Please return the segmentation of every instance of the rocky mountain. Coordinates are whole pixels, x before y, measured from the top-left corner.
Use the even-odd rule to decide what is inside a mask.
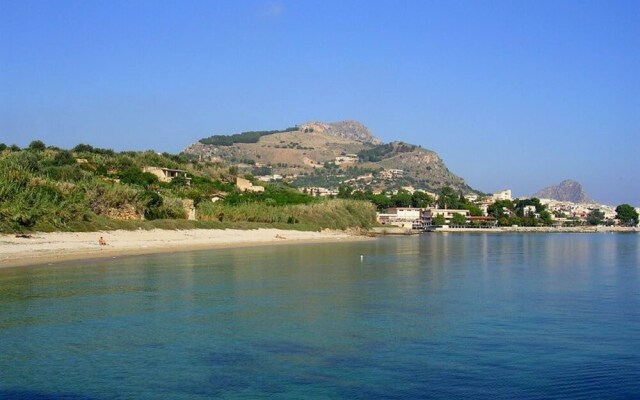
[[[441,187],[448,186],[465,193],[477,192],[464,183],[463,179],[450,172],[442,160],[435,152],[402,142],[393,142],[385,144],[371,133],[367,127],[356,121],[345,121],[330,123],[313,121],[282,130],[245,132],[232,135],[215,135],[188,146],[183,152],[204,161],[212,161],[237,165],[242,173],[251,173],[255,176],[277,175],[284,176],[295,186],[336,188],[342,184],[373,190],[384,190],[407,186],[435,192]]]
[[[581,184],[573,180],[565,180],[554,186],[550,186],[540,190],[533,195],[533,197],[551,199],[561,201],[566,201],[576,203],[594,203],[594,201],[585,193]]]
[[[306,131],[320,133],[326,133],[330,135],[350,140],[378,145],[383,143],[377,137],[373,136],[366,126],[356,121],[342,121],[340,122],[331,123],[315,122],[308,122],[299,126],[302,131]]]

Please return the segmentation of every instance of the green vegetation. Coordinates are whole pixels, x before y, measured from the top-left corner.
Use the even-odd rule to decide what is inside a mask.
[[[375,194],[371,191],[354,190],[353,188],[344,185],[339,187],[337,198],[367,201],[373,204],[377,210],[381,211],[387,208],[394,207],[429,207],[435,204],[435,199],[424,192],[417,191],[412,194],[405,190],[400,189],[394,194],[387,194],[383,192],[379,194]]]
[[[552,224],[552,218],[551,213],[547,210],[545,206],[541,204],[539,199],[535,198],[529,199],[522,199],[515,202],[508,200],[499,200],[492,204],[488,208],[488,214],[494,217],[498,220],[498,224],[502,226],[516,225],[523,226],[548,226]],[[536,209],[532,211],[531,205]]]
[[[588,225],[592,225],[593,226],[597,225],[601,225],[605,219],[605,214],[600,209],[596,209],[589,212],[586,219]]]
[[[631,205],[627,204],[622,204],[617,206],[615,210],[616,212],[616,218],[624,225],[630,226],[634,226],[638,224],[639,217],[638,213]]]
[[[436,226],[442,226],[446,224],[446,220],[444,216],[445,215],[439,214],[432,219],[432,224]]]
[[[465,216],[459,213],[454,213],[452,216],[451,221],[452,225],[464,225],[466,224],[466,220]]]
[[[338,229],[345,229],[351,227],[368,228],[375,222],[375,208],[370,203],[352,200],[331,200],[327,199],[309,204],[292,204],[275,207],[263,202],[250,202],[237,205],[214,203],[202,203],[198,208],[198,213],[203,221],[235,222],[252,222],[274,224],[280,224],[289,229],[293,228],[307,230],[317,230],[321,228]]]
[[[395,154],[400,153],[410,152],[415,150],[418,146],[402,143],[404,142],[392,142],[392,143],[377,145],[372,148],[363,150],[357,153],[358,157],[361,162],[378,162]]]
[[[389,154],[393,152],[394,148],[392,143],[378,145],[370,149],[366,149],[357,153],[358,157],[361,162],[378,162],[385,158]]]
[[[286,132],[297,131],[299,127],[295,126],[296,127],[290,127],[283,130],[259,131],[250,131],[229,135],[214,135],[200,140],[200,143],[212,145],[226,146],[230,146],[236,143],[257,143],[259,139],[263,136]]]
[[[297,187],[318,187],[335,188],[340,186],[342,181],[352,179],[369,174],[374,174],[378,173],[380,169],[365,168],[354,166],[350,166],[346,168],[341,168],[333,162],[325,162],[324,168],[319,169],[315,169],[307,174],[301,174],[294,180],[292,184]]]
[[[437,204],[439,208],[456,209],[462,209],[469,210],[471,216],[479,216],[483,215],[483,214],[479,207],[475,204],[467,200],[462,193],[456,193],[452,188],[448,187],[442,187],[440,191]]]
[[[239,228],[260,227],[266,224],[285,224],[287,228],[304,229],[367,227],[375,221],[374,207],[368,203],[321,200],[285,186],[267,185],[263,193],[240,193],[234,183],[238,168],[226,168],[210,163],[195,163],[180,156],[151,152],[117,152],[81,144],[70,150],[48,147],[40,141],[34,141],[24,151],[15,146],[3,147],[0,153],[0,232],[49,231],[86,231],[108,229],[164,228],[171,229],[194,227],[235,227]],[[170,182],[161,182],[156,175],[143,171],[144,166],[151,166],[185,171],[187,177],[177,176]],[[201,221],[186,221],[186,208],[193,204]],[[222,202],[213,203],[211,199],[217,193],[226,199]]]

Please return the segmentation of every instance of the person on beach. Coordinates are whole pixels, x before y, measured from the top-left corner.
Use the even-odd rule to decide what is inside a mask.
[[[104,246],[102,245],[107,245],[107,244],[104,238],[101,236],[98,241],[99,245]]]

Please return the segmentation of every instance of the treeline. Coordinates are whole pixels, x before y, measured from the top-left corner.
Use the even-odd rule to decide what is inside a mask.
[[[378,145],[372,148],[363,150],[357,153],[360,162],[378,162],[385,158],[388,154],[392,153],[394,149],[393,144],[390,143]]]
[[[214,135],[200,140],[200,143],[211,145],[230,146],[236,143],[256,143],[263,136],[279,133],[289,132],[298,130],[297,126],[291,127],[282,130],[258,131],[250,131],[229,135]]]
[[[414,151],[417,147],[416,145],[412,145],[401,142],[394,142],[385,144],[377,145],[372,148],[363,150],[357,153],[358,157],[361,162],[377,162],[381,161],[386,158],[390,155],[396,153],[402,153]]]
[[[393,207],[409,207],[424,208],[433,207],[453,209],[462,209],[469,210],[470,214],[474,216],[481,216],[483,211],[475,204],[467,200],[462,193],[458,194],[451,187],[445,187],[440,190],[437,199],[425,192],[421,191],[416,191],[413,193],[403,189],[399,189],[394,193],[383,193],[375,194],[369,190],[364,191],[351,188],[347,186],[339,186],[337,198],[364,200],[371,202],[380,211]]]

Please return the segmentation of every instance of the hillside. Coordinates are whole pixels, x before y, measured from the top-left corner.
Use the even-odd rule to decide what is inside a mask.
[[[533,197],[557,200],[558,201],[566,201],[576,203],[595,203],[585,192],[581,184],[573,180],[565,180],[557,185],[550,186],[540,190],[533,195]]]
[[[434,152],[415,145],[398,142],[384,144],[363,125],[355,121],[343,121],[334,123],[309,122],[279,131],[258,131],[229,135],[215,135],[188,146],[183,152],[188,156],[202,160],[238,165],[243,173],[251,173],[257,176],[277,175],[285,177],[295,186],[336,188],[343,184],[373,190],[385,190],[408,186],[434,192],[446,186],[465,193],[475,192],[461,178],[450,172],[440,157]]]
[[[236,184],[237,172],[213,163],[192,162],[183,157],[165,153],[125,151],[120,153],[81,144],[69,150],[48,147],[40,141],[34,141],[25,149],[0,143],[0,232],[56,231],[92,231],[109,229],[194,228],[258,228],[266,226],[300,230],[343,229],[354,227],[366,227],[375,221],[375,208],[373,204],[361,201],[317,198],[279,184],[261,184],[258,190],[249,190]]]

